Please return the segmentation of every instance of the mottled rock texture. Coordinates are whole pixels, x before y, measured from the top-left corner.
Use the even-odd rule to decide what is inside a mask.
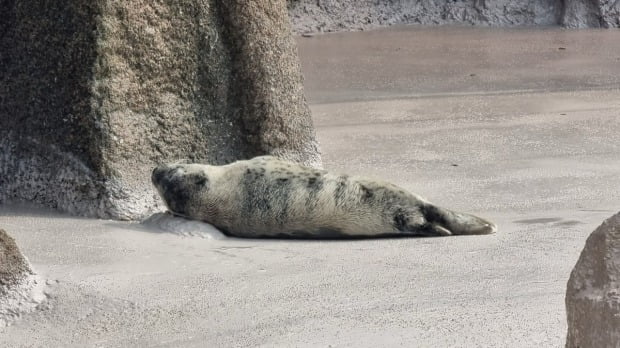
[[[4,230],[0,229],[0,297],[5,296],[10,289],[15,286],[28,276],[32,275],[32,271],[27,261],[20,251],[14,239],[10,236]]]
[[[616,28],[620,27],[620,1],[614,0],[565,0],[562,20],[561,24],[567,27],[574,28]]]
[[[397,24],[457,24],[503,26],[563,25],[569,27],[619,27],[620,2],[613,0],[528,0],[522,1],[500,0],[493,1],[483,0],[348,0],[288,0],[289,8],[295,32],[300,33],[325,32],[348,30],[361,30],[367,28]]]
[[[27,260],[20,251],[14,239],[5,232],[4,230],[0,229],[0,327],[9,325],[23,314],[40,308],[48,298],[47,289],[47,284],[33,272]]]
[[[82,215],[128,219],[138,218],[157,207],[159,202],[150,184],[150,172],[155,162],[185,159],[221,164],[262,154],[273,154],[311,165],[320,165],[319,151],[304,94],[296,47],[291,34],[285,0],[122,1],[118,0],[0,0],[0,197],[0,202],[15,200],[28,201]]]
[[[603,347],[620,347],[620,212],[607,220],[592,233],[589,237],[579,259],[572,272],[567,287],[566,302],[568,329],[566,348]]]

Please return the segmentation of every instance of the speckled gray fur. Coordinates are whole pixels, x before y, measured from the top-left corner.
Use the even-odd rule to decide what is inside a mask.
[[[432,204],[420,197],[389,183],[364,178],[333,174],[270,156],[262,156],[249,160],[239,161],[223,166],[216,166],[200,164],[170,164],[158,166],[152,173],[152,181],[169,209],[176,214],[210,223],[231,235],[242,237],[288,237],[311,238],[367,237],[387,235],[418,236],[442,236],[455,234],[487,234],[496,232],[496,226],[492,223],[472,215],[453,212]]]

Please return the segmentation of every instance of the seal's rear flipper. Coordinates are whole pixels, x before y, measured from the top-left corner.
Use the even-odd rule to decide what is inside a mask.
[[[435,225],[434,229],[440,231],[443,229],[447,230],[453,235],[464,235],[491,234],[497,232],[497,227],[494,223],[470,214],[456,212],[436,206],[430,203],[425,203],[422,209],[423,216],[430,225]]]

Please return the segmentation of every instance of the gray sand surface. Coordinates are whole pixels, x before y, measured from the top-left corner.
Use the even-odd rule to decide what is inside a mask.
[[[203,347],[229,346],[368,347],[384,346],[425,347],[458,346],[561,347],[567,332],[563,298],[568,277],[589,232],[620,208],[620,61],[620,32],[596,31],[466,29],[462,28],[396,29],[371,32],[338,34],[299,39],[309,96],[326,169],[384,178],[422,195],[437,204],[487,217],[499,225],[499,234],[488,236],[340,241],[309,241],[214,239],[164,232],[137,224],[75,218],[56,213],[17,206],[0,206],[0,225],[10,231],[39,274],[58,283],[52,286],[48,309],[29,314],[10,327],[0,329],[0,346]]]

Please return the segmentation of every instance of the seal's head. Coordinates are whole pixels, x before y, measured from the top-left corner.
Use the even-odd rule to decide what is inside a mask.
[[[211,183],[206,169],[208,166],[197,164],[186,164],[174,163],[168,164],[160,165],[153,170],[151,178],[153,184],[157,189],[170,211],[178,215],[185,216],[192,216],[196,205],[208,191]]]

